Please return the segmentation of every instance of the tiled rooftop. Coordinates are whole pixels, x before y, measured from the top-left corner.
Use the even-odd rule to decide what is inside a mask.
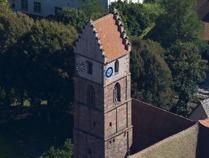
[[[97,34],[102,46],[105,53],[105,55],[108,61],[111,61],[115,59],[128,53],[128,51],[125,47],[125,45],[123,42],[123,38],[121,37],[121,33],[117,24],[113,14],[109,14],[93,22],[93,24],[96,29]]]

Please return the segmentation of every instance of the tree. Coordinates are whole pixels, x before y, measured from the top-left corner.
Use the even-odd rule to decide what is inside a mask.
[[[156,3],[150,4],[143,4],[128,3],[127,1],[123,2],[122,1],[118,1],[111,4],[110,9],[111,11],[114,8],[118,9],[119,12],[130,36],[138,37],[139,36],[144,36],[153,26],[155,21],[160,14],[162,14],[163,10],[161,9],[160,5]]]
[[[81,31],[85,24],[89,19],[85,13],[82,9],[72,8],[65,8],[65,9],[61,11],[56,15],[55,16],[55,20],[56,20],[65,24],[65,25],[69,25],[73,26],[79,31]]]
[[[0,41],[0,71],[1,75],[0,82],[0,104],[6,105],[10,105],[15,102],[18,102],[18,104],[23,105],[24,100],[26,99],[31,101],[32,105],[36,104],[35,102],[43,100],[47,100],[49,105],[52,107],[59,106],[60,111],[64,107],[69,107],[69,103],[72,102],[73,96],[73,84],[72,80],[74,63],[73,56],[73,44],[77,36],[76,30],[70,26],[65,26],[56,22],[50,22],[46,20],[36,20],[35,22],[27,16],[19,13],[12,13],[0,16],[0,34],[1,32]]]
[[[41,155],[40,158],[72,158],[73,152],[73,143],[72,145],[71,140],[67,139],[64,144],[64,146],[60,149],[56,149],[53,147],[50,148],[49,151]]]
[[[10,13],[6,14],[0,15],[0,35],[1,33],[0,40],[0,53],[4,52],[5,51],[11,46],[16,43],[19,38],[24,34],[28,32],[31,28],[34,22],[32,19],[25,15],[21,13]]]
[[[69,26],[65,26],[56,22],[50,22],[46,20],[41,20],[35,22],[35,23],[29,32],[20,38],[13,50],[13,54],[17,54],[17,58],[18,57],[22,56],[19,61],[24,64],[28,63],[27,70],[28,71],[23,73],[22,77],[26,76],[23,80],[25,85],[27,89],[28,95],[31,97],[32,101],[39,99],[40,101],[44,99],[48,101],[48,104],[52,107],[57,107],[61,110],[63,106],[68,107],[70,102],[72,102],[73,94],[73,86],[72,82],[74,61],[73,58],[73,43],[77,37],[77,33],[74,28]],[[22,59],[26,59],[25,60],[21,62]]]
[[[4,14],[7,14],[5,13],[9,11],[8,1],[6,0],[0,0],[0,16]]]
[[[160,45],[160,44],[149,40],[145,41],[146,40],[136,40],[134,41],[133,42],[133,49],[131,55],[131,69],[132,75],[133,93],[132,93],[134,97],[138,97],[148,102],[153,103],[153,104],[164,108],[169,109],[171,105],[172,95],[172,88],[171,90],[172,82],[172,78],[171,73],[167,65],[162,56],[163,56],[165,51]]]
[[[207,69],[207,63],[201,59],[200,53],[198,47],[194,44],[190,42],[183,42],[177,41],[171,48],[166,59],[169,66],[172,72],[173,79],[174,83],[174,89],[179,98],[176,108],[177,106],[177,112],[179,108],[180,109],[179,113],[182,114],[186,115],[187,109],[187,104],[192,98],[197,89],[199,83],[205,78],[205,74]]]
[[[93,20],[98,18],[105,14],[105,9],[103,8],[100,0],[83,0],[83,2],[81,8],[87,16],[89,19],[93,19]]]
[[[106,13],[105,9],[102,6],[101,2],[98,0],[83,0],[82,4],[80,8],[66,8],[58,13],[54,18],[55,20],[63,23],[66,25],[70,25],[76,28],[79,32],[82,31],[83,26],[84,28],[85,23],[91,19],[96,19],[100,17]]]
[[[14,101],[16,94],[15,90],[14,83],[19,78],[21,77],[16,74],[19,71],[23,69],[16,70],[17,66],[18,68],[15,58],[14,59],[15,54],[12,53],[11,48],[12,47],[16,44],[19,38],[21,37],[30,30],[34,22],[34,21],[27,16],[23,14],[19,13],[15,13],[8,11],[9,12],[0,15],[0,35],[1,33],[0,40],[0,70],[1,74],[0,83],[0,91],[1,95],[0,97],[1,101],[0,105],[9,105],[14,102]],[[13,69],[13,64],[15,69]],[[13,76],[17,75],[16,77]]]
[[[160,42],[163,46],[167,48],[169,47],[178,40],[185,41],[191,41],[198,38],[199,37],[201,32],[202,32],[202,23],[200,19],[199,19],[195,10],[194,7],[196,3],[196,0],[186,0],[188,1],[182,0],[171,0],[173,1],[167,0],[161,0],[161,5],[164,9],[164,14],[163,14],[156,20],[156,24],[154,28],[149,34],[147,37],[156,41]]]

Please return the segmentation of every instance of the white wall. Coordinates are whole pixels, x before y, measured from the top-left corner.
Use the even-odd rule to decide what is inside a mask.
[[[28,11],[25,12],[31,14],[35,15],[44,16],[54,15],[55,11],[55,7],[61,7],[59,8],[70,7],[77,7],[81,5],[81,0],[28,0]],[[15,10],[20,11],[21,11],[21,0],[10,0],[8,1],[12,4],[15,4]],[[40,14],[33,11],[34,7],[34,2],[40,2],[41,4],[42,10]],[[101,0],[102,5],[103,5],[106,9],[107,5],[109,5],[113,2],[115,2],[118,0]],[[128,2],[141,3],[145,0],[128,0]]]
[[[143,3],[145,1],[143,0],[127,0],[128,2],[137,3]],[[113,2],[117,2],[119,0],[106,0],[108,1],[108,5],[109,5]],[[123,0],[121,1],[126,1],[124,0]]]
[[[79,0],[28,0],[28,11],[24,11],[27,13],[35,15],[45,16],[54,15],[55,11],[55,7],[63,8],[66,7],[75,7],[79,6]],[[12,4],[13,2],[15,5],[15,10],[20,11],[21,11],[21,0],[10,0],[8,1]],[[39,14],[40,13],[35,13],[34,10],[34,2],[40,2],[41,4],[41,13]]]

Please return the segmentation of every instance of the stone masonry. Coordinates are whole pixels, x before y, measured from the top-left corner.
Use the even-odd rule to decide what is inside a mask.
[[[131,77],[129,69],[130,51],[130,44],[128,40],[121,21],[117,11],[115,10],[113,14],[109,14],[95,21],[91,21],[85,26],[75,47],[75,52],[76,74],[74,79],[75,83],[74,122],[74,158],[124,158],[128,156],[130,152],[130,148],[132,144],[132,140],[131,101]],[[121,98],[116,101],[114,92],[116,88],[116,84],[120,86],[117,89],[117,96]],[[119,62],[119,69],[116,73],[116,62]],[[107,71],[111,69],[110,76],[107,76]],[[88,91],[91,86],[91,95]],[[89,100],[92,101],[89,105]]]

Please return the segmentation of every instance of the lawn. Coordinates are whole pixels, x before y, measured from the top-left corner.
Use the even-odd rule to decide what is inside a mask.
[[[58,147],[63,144],[66,138],[72,138],[72,132],[73,122],[72,118],[69,114],[63,113],[56,114],[52,115],[53,120],[47,121],[46,117],[30,117],[26,119],[22,120],[14,121],[14,120],[0,125],[0,158],[37,158],[42,153],[48,150],[49,147],[53,145],[53,146]]]

